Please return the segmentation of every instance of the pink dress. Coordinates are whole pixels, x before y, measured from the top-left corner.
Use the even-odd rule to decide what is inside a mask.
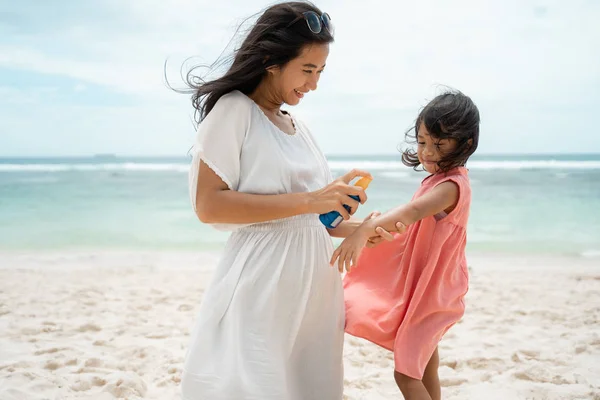
[[[394,241],[382,243],[374,249],[365,248],[361,254],[357,267],[344,277],[344,290],[346,310],[346,332],[354,336],[361,337],[394,352],[395,371],[416,379],[422,379],[425,368],[443,335],[463,316],[465,308],[463,299],[468,289],[468,273],[465,254],[467,224],[471,199],[471,190],[466,168],[460,167],[447,172],[432,175],[424,179],[420,188],[412,198],[418,198],[442,182],[451,181],[458,185],[460,194],[456,207],[449,214],[443,213],[423,219],[409,226],[404,234],[396,236]]]

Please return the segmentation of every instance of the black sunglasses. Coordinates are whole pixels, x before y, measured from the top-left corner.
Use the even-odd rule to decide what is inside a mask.
[[[333,37],[334,33],[334,28],[330,17],[327,13],[323,13],[320,17],[316,12],[312,11],[302,12],[304,18],[306,21],[309,28],[313,33],[317,34],[321,33],[323,26]]]

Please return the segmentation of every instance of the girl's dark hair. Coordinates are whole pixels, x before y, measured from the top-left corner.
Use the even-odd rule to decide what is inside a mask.
[[[480,118],[478,109],[471,99],[459,91],[448,91],[437,96],[422,109],[417,118],[414,126],[405,133],[407,142],[414,143],[418,142],[419,129],[422,123],[433,139],[454,139],[457,145],[453,151],[443,155],[437,164],[442,172],[447,172],[453,168],[465,165],[469,157],[474,153],[478,146]],[[406,149],[402,155],[402,160],[405,165],[412,167],[416,170],[420,163],[415,149]]]
[[[193,74],[198,69],[204,66],[193,67],[185,76],[185,81],[189,89],[184,93],[192,93],[192,103],[195,110],[195,119],[197,123],[201,122],[212,109],[220,97],[234,90],[238,90],[247,95],[251,94],[257,87],[267,73],[266,69],[272,66],[283,66],[291,60],[299,56],[304,46],[312,44],[325,44],[333,42],[333,35],[323,26],[321,32],[316,34],[310,30],[303,16],[303,12],[312,11],[321,16],[322,12],[314,5],[308,2],[286,2],[271,6],[265,10],[252,27],[239,48],[233,53],[233,61],[227,72],[222,77],[212,80],[206,81],[200,76]],[[208,68],[213,68],[223,62],[214,64]]]

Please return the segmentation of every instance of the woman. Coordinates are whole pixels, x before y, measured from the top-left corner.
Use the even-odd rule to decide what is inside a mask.
[[[344,319],[344,305],[340,274],[327,263],[333,250],[330,236],[317,215],[336,210],[346,219],[335,231],[336,236],[345,236],[357,226],[343,206],[350,205],[352,214],[360,204],[348,195],[358,195],[361,203],[366,201],[365,191],[348,183],[357,176],[369,176],[367,172],[353,171],[333,181],[324,157],[308,129],[299,119],[280,108],[284,104],[297,105],[308,92],[316,89],[329,52],[333,29],[328,15],[309,3],[292,2],[273,5],[260,16],[234,57],[232,65],[223,77],[215,80],[194,85],[193,103],[201,118],[190,176],[190,193],[195,212],[202,222],[233,231],[200,306],[199,316],[186,359],[182,382],[183,400],[235,400],[342,400],[343,372],[342,355]]]

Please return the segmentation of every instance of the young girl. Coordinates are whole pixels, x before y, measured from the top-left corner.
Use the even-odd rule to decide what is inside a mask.
[[[466,230],[472,193],[465,163],[477,148],[480,119],[478,109],[470,98],[459,92],[447,92],[433,99],[421,112],[416,120],[414,136],[418,143],[417,150],[406,150],[402,156],[404,164],[416,168],[421,165],[429,174],[409,203],[367,220],[336,249],[331,260],[332,266],[337,259],[340,272],[345,268],[349,272],[344,279],[346,311],[346,333],[364,338],[394,352],[395,364],[394,378],[406,400],[440,399],[441,391],[437,370],[439,362],[437,347],[442,337],[462,316],[465,308],[463,298],[468,289],[468,274],[465,254]],[[370,240],[383,230],[397,232],[393,240],[363,250]]]

